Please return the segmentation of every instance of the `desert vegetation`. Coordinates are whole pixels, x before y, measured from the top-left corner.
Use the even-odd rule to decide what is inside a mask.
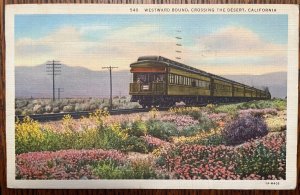
[[[111,116],[106,110],[97,109],[88,117],[75,120],[67,114],[62,121],[42,123],[33,120],[27,117],[22,121],[17,121],[15,130],[16,152],[16,179],[23,179],[200,179],[223,180],[238,180],[242,179],[251,180],[286,179],[286,100],[273,99],[226,105],[208,105],[204,107],[190,107],[172,108],[168,111],[160,112],[154,108],[147,113],[120,115]]]
[[[74,98],[62,99],[54,101],[51,99],[24,99],[20,98],[15,100],[15,115],[23,115],[42,114],[53,113],[76,112],[87,111],[92,112],[98,109],[104,109],[109,107],[109,98]],[[123,96],[121,97],[117,96],[113,98],[113,109],[128,109],[141,107],[138,103],[130,102],[130,97]]]

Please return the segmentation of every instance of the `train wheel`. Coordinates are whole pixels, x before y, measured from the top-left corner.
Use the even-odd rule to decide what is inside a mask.
[[[167,107],[172,107],[176,105],[176,102],[169,102],[167,105]]]
[[[141,108],[145,108],[143,109],[147,108],[148,105],[147,102],[141,101],[138,103],[143,107]]]

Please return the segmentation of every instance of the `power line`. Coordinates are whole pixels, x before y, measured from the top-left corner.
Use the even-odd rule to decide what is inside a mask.
[[[107,67],[102,67],[102,69],[108,69],[109,70],[110,78],[110,102],[108,103],[110,103],[109,107],[110,105],[110,110],[112,110],[112,69],[117,68],[119,67],[115,67],[109,66]]]
[[[52,82],[53,80],[52,84],[53,86],[52,85],[53,95],[53,101],[55,101],[55,76],[60,75],[61,71],[61,64],[59,64],[59,61],[51,60],[53,61],[48,61],[46,65],[46,70],[47,68],[46,73],[47,71],[48,75],[52,76]]]

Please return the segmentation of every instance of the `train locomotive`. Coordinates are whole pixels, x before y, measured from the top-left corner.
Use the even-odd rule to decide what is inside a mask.
[[[235,102],[243,102],[253,100],[261,100],[270,99],[271,95],[268,90],[262,90],[231,80],[197,69],[192,67],[166,58],[161,56],[143,56],[138,58],[137,62],[130,64],[130,71],[133,75],[133,81],[130,85],[129,93],[131,96],[131,102],[138,102],[143,107],[150,107],[154,106],[165,107],[169,107],[173,106],[178,102],[183,102],[188,106],[199,106],[199,105]]]

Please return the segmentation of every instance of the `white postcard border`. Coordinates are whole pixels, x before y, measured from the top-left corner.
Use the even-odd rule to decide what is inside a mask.
[[[9,188],[37,188],[41,189],[58,188],[70,189],[74,188],[79,189],[130,189],[128,188],[137,189],[293,189],[296,187],[297,165],[297,131],[298,109],[298,44],[299,46],[298,27],[299,14],[298,5],[237,5],[239,4],[225,5],[218,4],[212,5],[186,4],[166,4],[162,5],[130,4],[76,4],[52,4],[26,5],[7,5],[5,12],[6,62],[6,128],[7,168],[7,182]],[[265,12],[260,12],[259,14],[288,14],[288,77],[287,118],[287,151],[286,180],[278,180],[279,185],[271,185],[267,184],[271,180],[257,180],[253,181],[247,180],[152,180],[15,180],[15,144],[14,140],[15,118],[14,110],[15,89],[14,60],[14,16],[17,14],[112,14],[137,14],[129,12],[130,8],[145,8],[160,8],[164,7],[175,8],[189,8],[193,7],[206,8],[223,8],[227,9],[232,8],[260,8],[277,9],[276,13]],[[248,13],[215,12],[211,13],[193,13],[196,14],[257,14],[259,13]],[[185,13],[149,13],[141,11],[138,14],[187,14]]]

